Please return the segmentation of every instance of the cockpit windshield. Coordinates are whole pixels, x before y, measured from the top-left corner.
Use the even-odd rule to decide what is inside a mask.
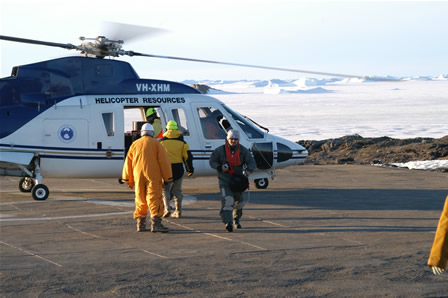
[[[264,136],[263,132],[259,129],[252,123],[238,113],[234,111],[227,106],[223,105],[226,110],[232,117],[235,121],[241,128],[248,137],[250,139],[259,139],[264,138]]]

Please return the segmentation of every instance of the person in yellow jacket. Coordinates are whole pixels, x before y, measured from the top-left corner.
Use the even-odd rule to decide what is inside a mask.
[[[131,146],[127,154],[122,173],[122,180],[127,182],[130,188],[135,189],[135,211],[133,216],[137,221],[137,231],[146,231],[146,216],[148,213],[148,206],[151,216],[151,232],[168,232],[168,228],[162,225],[162,219],[164,207],[163,203],[162,194],[163,184],[172,180],[172,176],[171,165],[166,151],[163,147],[157,140],[153,138],[153,128],[151,124],[145,123],[141,129],[141,133],[142,137],[134,142]]]
[[[428,261],[428,265],[432,270],[435,275],[439,275],[443,273],[446,269],[448,261],[448,195],[445,200],[444,208],[440,217],[435,237],[431,251]]]
[[[153,108],[149,108],[146,112],[146,118],[147,122],[151,124],[153,126],[154,132],[154,138],[155,138],[159,139],[163,137],[162,123],[160,119],[157,114],[156,110]]]
[[[166,128],[167,130],[160,141],[160,142],[167,152],[171,163],[173,176],[173,181],[165,185],[163,193],[163,198],[165,209],[163,217],[167,217],[171,216],[175,218],[180,218],[182,211],[182,203],[183,197],[182,188],[182,184],[184,172],[184,164],[189,177],[194,173],[192,154],[189,149],[189,145],[184,141],[182,133],[178,128],[176,121],[170,120],[167,124]],[[172,215],[169,207],[172,196],[175,198],[175,210]]]

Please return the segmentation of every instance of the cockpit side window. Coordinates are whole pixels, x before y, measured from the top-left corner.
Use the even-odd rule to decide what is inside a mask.
[[[262,131],[261,131],[245,118],[236,112],[232,110],[226,106],[224,106],[226,110],[226,111],[230,113],[232,117],[241,128],[248,137],[250,139],[260,139],[264,137],[264,135]]]
[[[218,109],[211,107],[200,107],[197,109],[199,117],[201,126],[205,139],[225,139],[227,134],[226,130],[231,129],[230,124],[222,113]]]

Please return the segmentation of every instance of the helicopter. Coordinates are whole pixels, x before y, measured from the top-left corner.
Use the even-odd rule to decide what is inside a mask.
[[[171,120],[175,120],[191,150],[196,177],[214,175],[215,171],[209,166],[208,161],[213,150],[223,144],[228,129],[237,129],[241,132],[240,143],[251,150],[256,162],[256,169],[250,177],[259,189],[267,188],[277,169],[304,163],[309,152],[301,145],[275,135],[269,134],[269,130],[237,112],[216,98],[202,93],[190,86],[172,81],[140,78],[130,63],[113,59],[125,55],[169,59],[257,68],[344,77],[360,77],[349,75],[206,60],[148,54],[123,50],[124,40],[109,39],[103,35],[93,38],[80,37],[81,45],[57,43],[0,35],[0,40],[48,46],[80,51],[83,56],[69,56],[13,67],[11,76],[0,79],[0,176],[21,177],[18,190],[30,193],[35,200],[46,200],[51,192],[43,182],[43,178],[120,178],[127,151],[134,140],[138,138],[140,129],[146,120],[145,113],[150,107],[155,109],[164,126]],[[211,130],[210,125],[216,126],[216,130]],[[131,123],[133,127],[125,127]]]

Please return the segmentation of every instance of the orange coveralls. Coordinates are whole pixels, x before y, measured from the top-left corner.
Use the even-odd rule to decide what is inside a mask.
[[[166,151],[159,141],[149,136],[143,136],[132,144],[127,154],[122,173],[122,179],[127,180],[130,187],[135,190],[135,201],[136,207],[133,215],[134,219],[140,217],[146,216],[149,208],[151,217],[163,217],[164,207],[162,196],[163,181],[172,181],[172,171],[170,162]]]
[[[446,270],[448,259],[448,195],[445,201],[444,208],[440,217],[439,223],[437,229],[435,237],[431,251],[428,261],[428,266],[433,267],[438,267]]]

